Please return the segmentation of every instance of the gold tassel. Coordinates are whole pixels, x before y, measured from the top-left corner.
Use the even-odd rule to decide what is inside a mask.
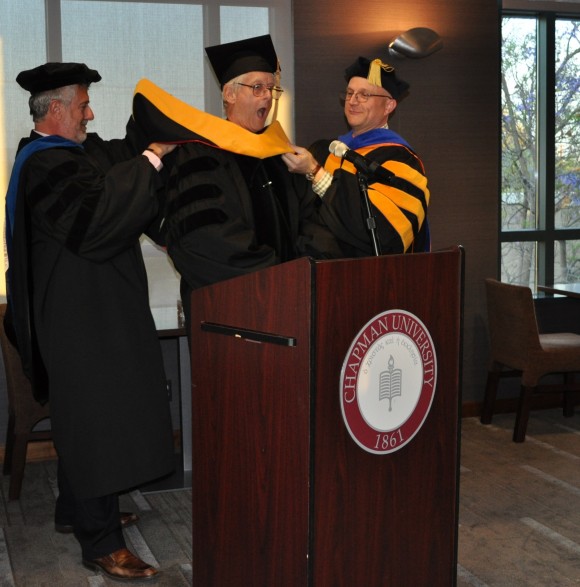
[[[276,70],[274,74],[274,88],[281,89],[281,68],[279,59],[278,58]],[[273,99],[273,107],[271,113],[271,123],[277,120],[279,100],[277,99]]]
[[[277,60],[277,65],[276,70],[274,74],[274,83],[276,87],[280,87],[281,81],[281,69],[280,62],[281,61]]]
[[[370,64],[367,79],[371,84],[382,88],[381,69],[387,73],[394,72],[394,67],[393,67],[377,58],[373,60]]]

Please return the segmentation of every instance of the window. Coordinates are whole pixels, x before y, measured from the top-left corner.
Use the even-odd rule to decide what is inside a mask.
[[[277,116],[289,136],[293,136],[292,116],[293,76],[293,41],[291,35],[291,0],[122,0],[0,0],[0,191],[5,194],[19,139],[28,134],[32,126],[27,106],[27,94],[14,82],[18,72],[48,61],[67,61],[84,62],[101,73],[103,81],[91,87],[90,96],[96,119],[89,124],[89,131],[98,133],[106,139],[122,136],[129,116],[134,88],[139,79],[147,78],[185,102],[218,116],[222,115],[220,90],[206,59],[203,47],[271,33],[282,65],[282,84],[285,90],[278,107]],[[147,266],[168,264],[164,254],[158,259],[154,247],[145,241],[144,248]],[[0,282],[0,296],[6,292],[3,278]],[[0,224],[4,224],[4,209],[0,205]]]
[[[507,282],[528,285],[533,288],[539,283],[580,281],[580,21],[544,13],[539,16],[505,16],[502,25],[502,160],[501,183],[501,279]]]

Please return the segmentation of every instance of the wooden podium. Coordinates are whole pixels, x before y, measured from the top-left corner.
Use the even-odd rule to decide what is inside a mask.
[[[440,252],[332,261],[302,259],[194,291],[191,302],[193,554],[192,561],[194,584],[206,587],[431,587],[456,585],[457,552],[461,335],[463,260],[460,247]],[[419,320],[429,332],[436,355],[437,378],[429,407],[411,439],[386,455],[370,452],[355,441],[343,409],[345,360],[359,331],[374,317],[395,308]]]

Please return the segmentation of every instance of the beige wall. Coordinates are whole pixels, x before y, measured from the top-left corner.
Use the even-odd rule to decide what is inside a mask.
[[[463,402],[481,401],[485,377],[487,346],[484,316],[483,278],[497,275],[498,258],[499,121],[500,9],[495,0],[389,0],[294,0],[296,141],[306,146],[318,138],[333,138],[347,129],[337,95],[344,87],[343,71],[357,56],[380,57],[394,65],[401,77],[411,83],[411,94],[400,105],[391,126],[411,143],[421,156],[427,169],[431,192],[430,218],[434,250],[454,244],[464,245],[466,255]],[[443,37],[444,48],[426,59],[393,59],[387,55],[387,42],[398,33],[417,26],[431,27]]]

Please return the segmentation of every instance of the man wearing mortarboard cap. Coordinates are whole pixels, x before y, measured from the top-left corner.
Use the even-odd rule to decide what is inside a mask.
[[[139,139],[107,141],[87,131],[87,123],[94,118],[88,95],[89,85],[102,79],[98,72],[80,63],[48,63],[20,73],[16,80],[28,93],[34,131],[20,142],[7,194],[6,235],[9,263],[7,274],[8,308],[6,326],[21,355],[23,368],[32,381],[36,399],[44,404],[50,398],[51,431],[59,459],[55,530],[74,533],[81,547],[83,565],[121,580],[141,580],[155,577],[158,571],[127,550],[121,526],[136,522],[135,514],[119,512],[119,493],[172,472],[173,464],[172,429],[162,357],[148,302],[148,287],[139,241],[140,234],[157,218],[160,158],[174,147],[149,143],[150,153],[135,149]]]
[[[341,152],[329,154],[329,141],[319,141],[308,150],[296,146],[295,152],[282,155],[288,167],[294,173],[307,173],[312,179],[312,189],[321,197],[320,218],[332,230],[348,257],[358,257],[378,254],[421,252],[429,250],[430,246],[427,212],[430,196],[423,163],[409,144],[397,133],[390,129],[388,122],[399,101],[406,96],[410,86],[396,75],[394,67],[377,58],[373,60],[360,57],[344,71],[348,87],[341,97],[344,101],[344,112],[351,131],[339,138]],[[369,219],[359,182],[358,171],[369,174],[369,169],[376,170],[366,178],[369,184],[368,194],[376,226],[375,239],[369,232]],[[366,158],[358,168],[344,157],[344,150],[350,150]]]
[[[222,91],[224,109],[227,119],[252,132],[259,132],[263,130],[272,105],[272,99],[276,101],[280,98],[283,91],[280,86],[280,67],[270,34],[241,41],[206,48],[206,52]],[[265,103],[260,103],[252,98],[271,98]],[[253,79],[248,80],[248,74],[261,73],[260,80],[254,74]],[[258,81],[248,85],[248,81]]]
[[[188,319],[190,292],[194,289],[265,268],[306,255],[315,257],[340,256],[341,252],[329,231],[309,219],[317,202],[303,176],[289,174],[279,155],[292,149],[279,121],[265,126],[274,101],[281,97],[278,60],[270,34],[207,48],[206,52],[221,89],[226,120],[199,111],[181,102],[146,80],[139,83],[136,89],[133,112],[136,121],[156,140],[180,140],[183,144],[175,153],[175,163],[171,168],[167,194],[167,212],[165,221],[167,250],[182,278],[181,286],[183,305]]]

